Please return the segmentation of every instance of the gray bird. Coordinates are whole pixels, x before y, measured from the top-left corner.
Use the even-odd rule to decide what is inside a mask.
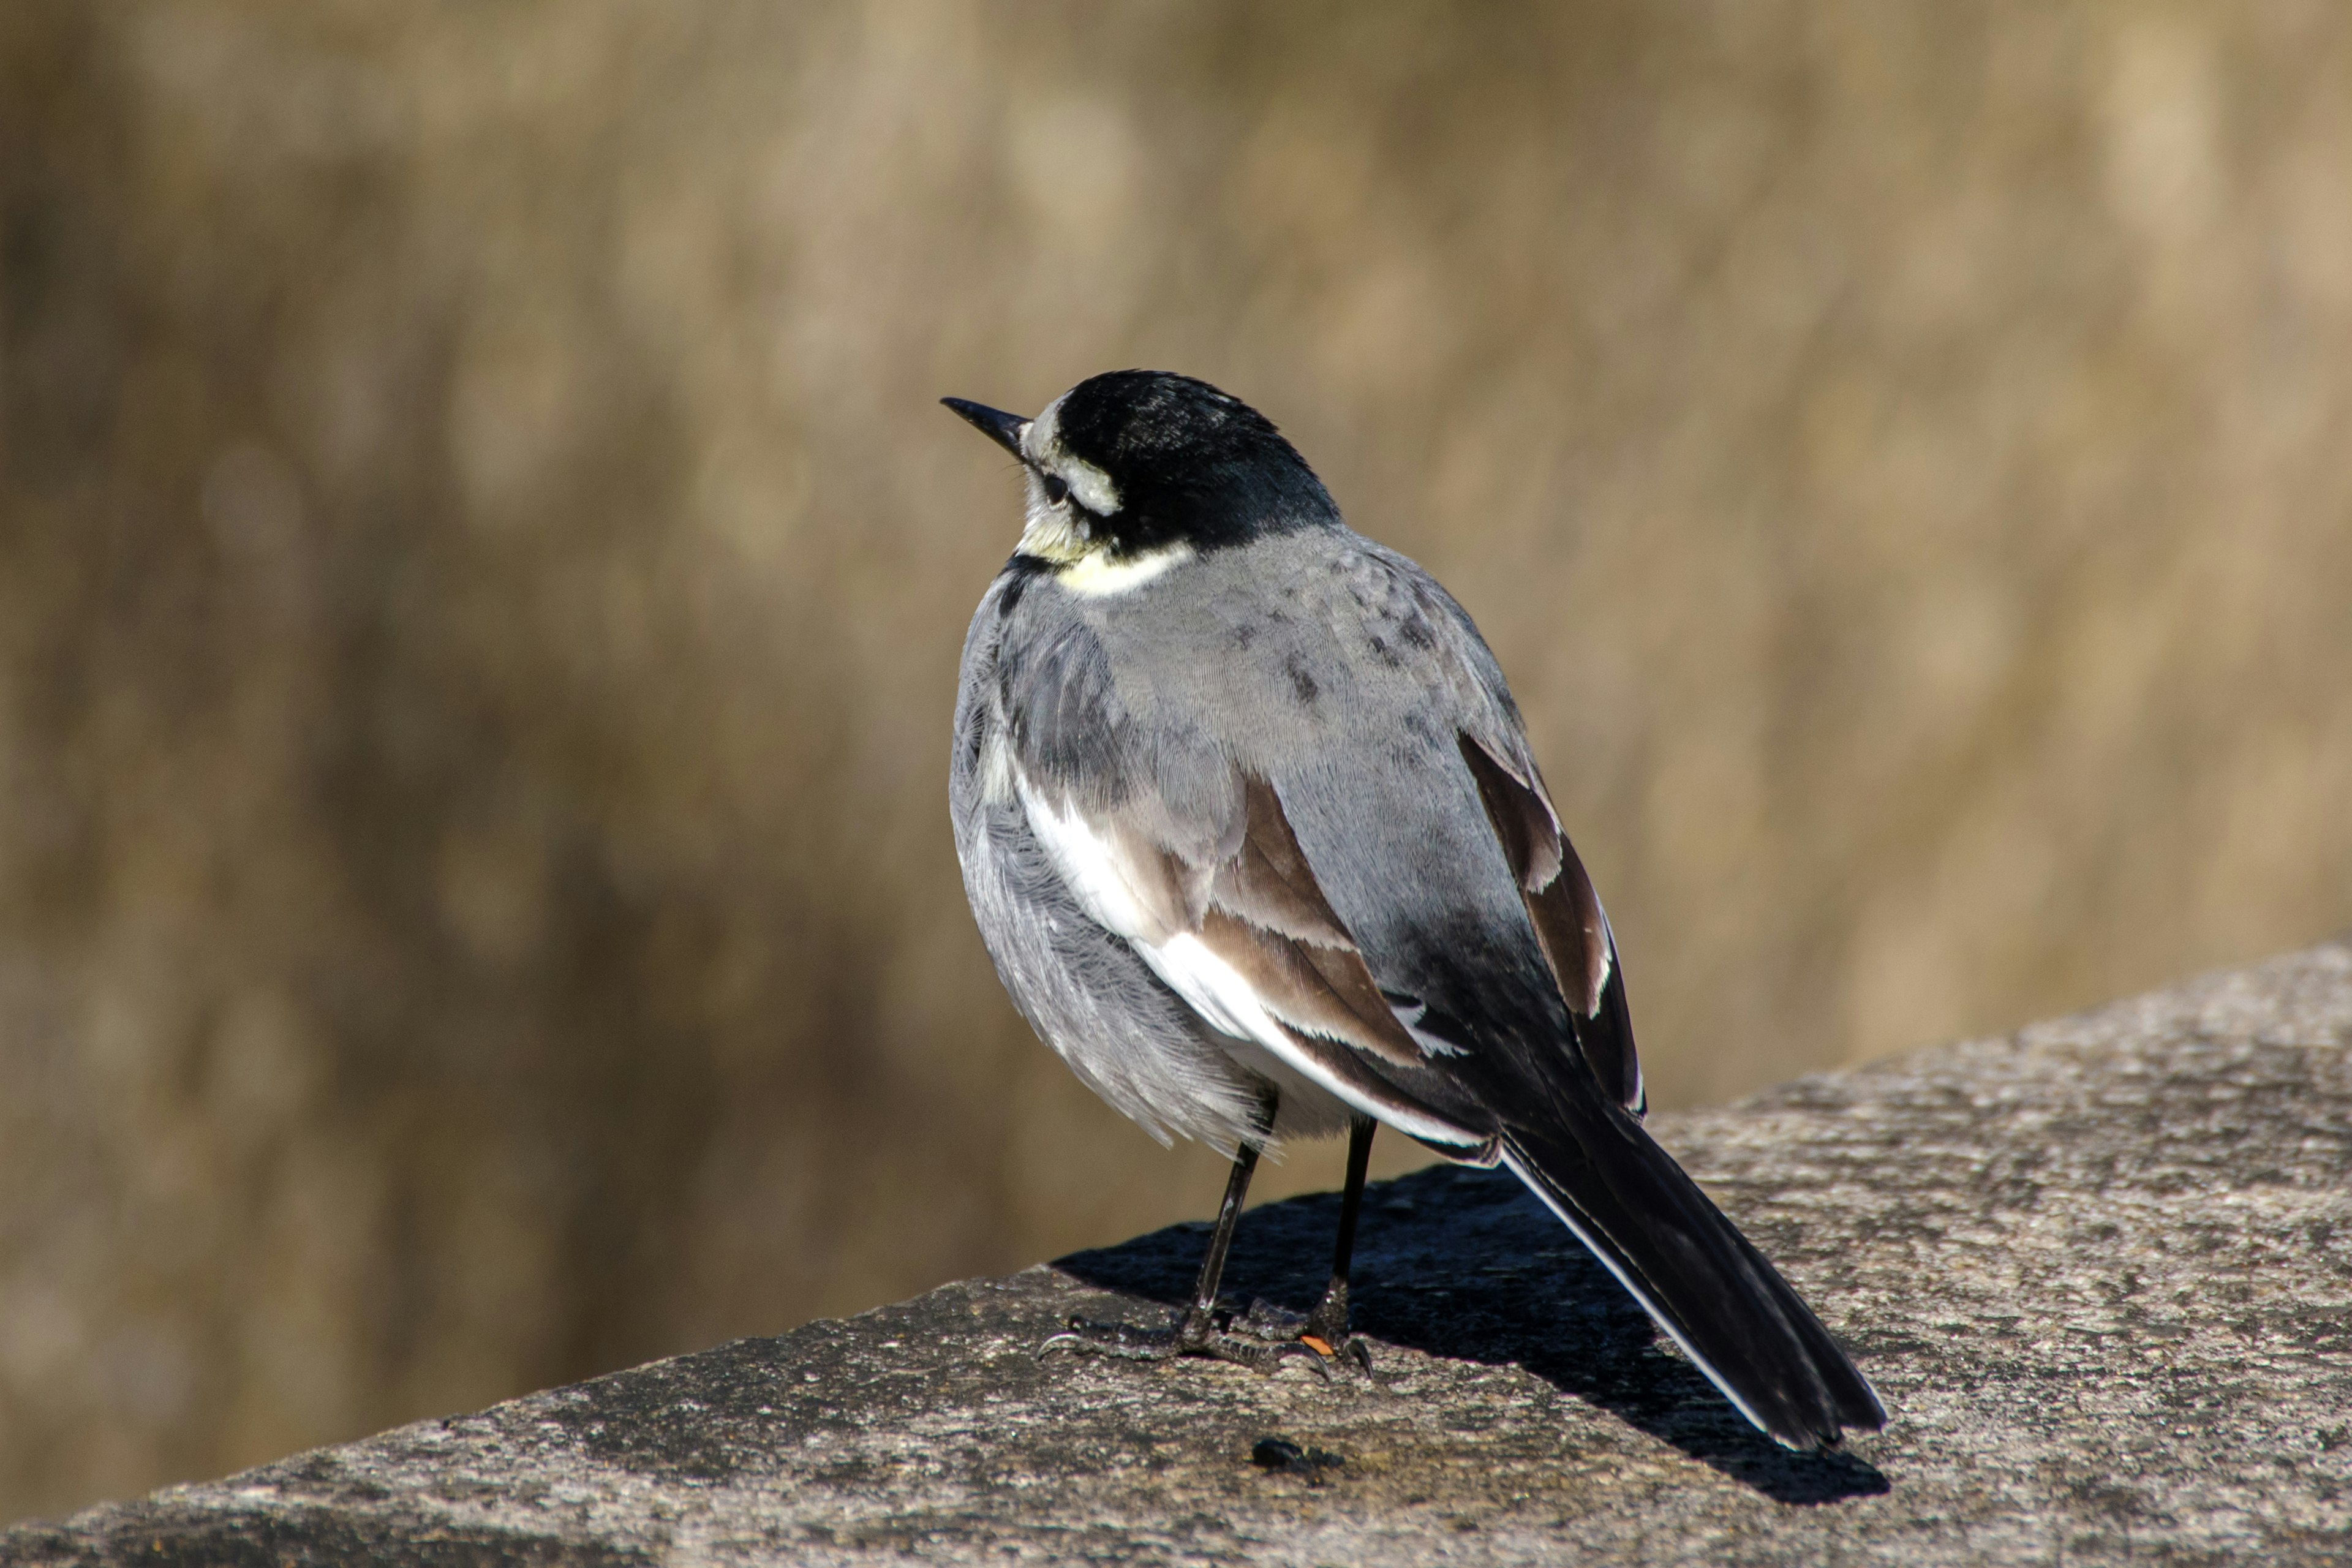
[[[1055,1342],[1139,1360],[1195,1353],[1267,1368],[1287,1355],[1369,1357],[1348,1332],[1348,1268],[1371,1135],[1383,1123],[1460,1163],[1507,1166],[1542,1199],[1746,1417],[1784,1445],[1809,1449],[1885,1423],[1877,1396],[1811,1310],[1644,1130],[1645,1098],[1612,934],[1544,784],[1500,668],[1465,612],[1415,563],[1352,531],[1306,461],[1262,415],[1206,383],[1164,373],[1126,370],[1085,380],[1031,419],[955,398],[944,402],[1018,458],[1026,478],[1026,521],[1015,552],[982,597],[964,644],[955,718],[950,809],[970,902],[1003,984],[1034,1027],[1090,1088],[1163,1142],[1177,1132],[1233,1153],[1234,1170],[1192,1302],[1165,1331],[1076,1321]],[[1219,1278],[1257,1154],[1271,1141],[1350,1132],[1347,1184],[1330,1288],[1296,1336],[1260,1337],[1217,1310]]]

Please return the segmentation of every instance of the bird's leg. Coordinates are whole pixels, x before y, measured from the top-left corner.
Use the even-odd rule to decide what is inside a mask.
[[[1244,1318],[1230,1325],[1234,1331],[1272,1342],[1287,1342],[1305,1346],[1321,1358],[1327,1375],[1337,1366],[1351,1365],[1369,1374],[1371,1371],[1369,1347],[1349,1332],[1349,1272],[1370,1148],[1378,1123],[1360,1114],[1350,1119],[1347,1177],[1328,1289],[1312,1312],[1303,1317],[1261,1300],[1254,1303]]]
[[[1238,1149],[1213,1229],[1203,1256],[1192,1302],[1180,1320],[1177,1331],[1181,1339],[1205,1335],[1216,1330],[1215,1310],[1223,1273],[1260,1152],[1259,1144],[1244,1143]]]
[[[1057,1349],[1154,1362],[1190,1354],[1227,1361],[1271,1373],[1286,1357],[1304,1356],[1320,1368],[1322,1360],[1312,1348],[1295,1341],[1270,1344],[1229,1334],[1225,1316],[1216,1310],[1222,1276],[1265,1137],[1270,1131],[1277,1103],[1275,1091],[1268,1089],[1262,1105],[1258,1139],[1241,1142],[1190,1302],[1169,1329],[1149,1330],[1076,1318],[1067,1320],[1065,1331],[1051,1337],[1038,1349],[1040,1356]]]
[[[1330,1279],[1324,1296],[1307,1318],[1301,1339],[1325,1354],[1352,1360],[1369,1374],[1371,1362],[1364,1342],[1349,1333],[1349,1279],[1353,1248],[1372,1141],[1378,1125],[1371,1118],[1360,1115],[1351,1117],[1346,1180]]]

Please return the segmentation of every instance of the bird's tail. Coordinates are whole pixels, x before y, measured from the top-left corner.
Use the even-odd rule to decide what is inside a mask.
[[[1876,1430],[1885,1425],[1886,1413],[1871,1386],[1792,1288],[1632,1116],[1591,1104],[1570,1129],[1509,1128],[1501,1139],[1502,1160],[1543,1199],[1745,1416],[1770,1437],[1799,1450],[1837,1445],[1845,1428]]]

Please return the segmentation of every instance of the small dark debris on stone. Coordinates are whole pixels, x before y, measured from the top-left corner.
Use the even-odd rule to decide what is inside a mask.
[[[1259,1439],[1252,1449],[1251,1463],[1266,1470],[1300,1476],[1309,1485],[1321,1485],[1328,1478],[1325,1472],[1344,1468],[1344,1457],[1318,1447],[1306,1447],[1280,1436],[1268,1436]]]

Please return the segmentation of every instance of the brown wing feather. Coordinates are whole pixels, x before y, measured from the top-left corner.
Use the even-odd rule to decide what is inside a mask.
[[[1238,854],[1220,868],[1208,893],[1212,906],[1199,927],[1202,942],[1248,977],[1271,1013],[1287,1026],[1339,1041],[1400,1067],[1419,1067],[1427,1057],[1388,1005],[1350,934],[1322,893],[1271,786],[1260,778],[1244,777],[1245,824]]]
[[[1327,948],[1354,950],[1353,939],[1326,900],[1291,830],[1272,786],[1253,775],[1244,775],[1243,793],[1244,824],[1238,852],[1218,868],[1210,894],[1214,902],[1256,925],[1286,937]]]
[[[1460,750],[1478,785],[1485,806],[1517,883],[1564,998],[1575,1011],[1591,1017],[1597,1010],[1610,964],[1600,906],[1578,858],[1559,829],[1544,796],[1516,776],[1478,741],[1465,734],[1459,738]]]
[[[1643,1099],[1642,1079],[1607,924],[1591,879],[1535,778],[1522,779],[1475,738],[1463,734],[1458,746],[1474,777],[1556,983],[1574,1016],[1579,1043],[1604,1087],[1638,1112]]]
[[[1376,992],[1361,956],[1353,951],[1310,946],[1255,925],[1219,909],[1209,910],[1197,933],[1202,943],[1242,974],[1268,1013],[1292,1031],[1339,1042],[1402,1068],[1420,1067],[1426,1058]],[[1350,983],[1349,965],[1361,976],[1360,985]],[[1341,976],[1335,986],[1328,973]]]
[[[1151,815],[1152,802],[1137,802],[1091,817],[1090,825],[1143,924],[1135,939],[1156,944],[1187,931],[1235,972],[1299,1052],[1368,1102],[1392,1105],[1441,1127],[1459,1121],[1396,1080],[1427,1073],[1430,1058],[1390,1006],[1349,931],[1326,899],[1270,784],[1251,774],[1240,776],[1238,831],[1214,835],[1213,847],[1189,856],[1168,846]],[[1465,1156],[1461,1145],[1446,1143],[1447,1152],[1492,1163],[1491,1139]]]

